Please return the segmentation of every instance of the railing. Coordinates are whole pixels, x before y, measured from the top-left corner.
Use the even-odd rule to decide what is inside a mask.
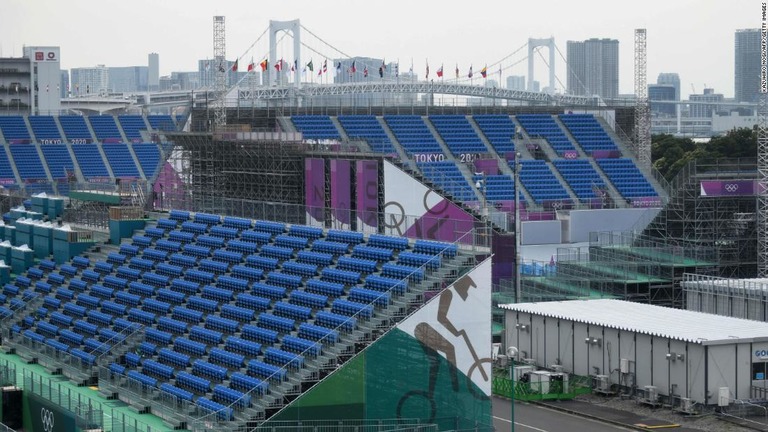
[[[572,399],[579,395],[591,393],[591,379],[588,377],[582,377],[568,374],[568,381],[551,381],[544,383],[534,383],[519,381],[514,381],[504,374],[509,374],[508,369],[494,375],[492,385],[492,394],[505,397],[518,401],[531,401]]]
[[[70,388],[61,382],[56,382],[52,380],[25,369],[23,372],[23,386],[24,390],[40,396],[66,410],[75,414],[76,424],[80,430],[95,429],[101,429],[103,424],[103,412],[101,403],[83,394]]]

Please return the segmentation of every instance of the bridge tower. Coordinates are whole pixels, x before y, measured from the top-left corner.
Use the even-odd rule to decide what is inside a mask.
[[[213,21],[213,39],[214,59],[213,63],[215,68],[215,84],[214,89],[215,93],[213,106],[214,110],[214,126],[218,127],[226,125],[226,107],[225,98],[227,91],[227,77],[228,67],[226,59],[226,47],[225,16],[214,16]]]
[[[533,91],[534,73],[534,50],[538,47],[547,47],[549,51],[549,85],[550,91],[554,93],[555,85],[555,44],[554,37],[548,38],[529,38],[528,43],[528,68],[527,91]]]
[[[297,70],[294,74],[294,84],[296,88],[300,87],[302,73],[299,72],[303,66],[300,56],[301,48],[301,30],[300,19],[288,21],[278,21],[270,20],[269,31],[269,64],[266,72],[267,82],[270,86],[283,84],[279,81],[284,74],[278,74],[274,67],[278,62],[276,48],[277,43],[276,36],[278,32],[284,31],[292,33],[294,43],[293,52],[293,59],[279,59],[287,62],[285,63],[289,69],[295,60]]]
[[[651,168],[651,153],[650,110],[648,98],[647,83],[647,62],[646,39],[646,29],[635,29],[634,69],[635,95],[636,99],[635,112],[635,130],[637,158],[640,165],[647,169]]]

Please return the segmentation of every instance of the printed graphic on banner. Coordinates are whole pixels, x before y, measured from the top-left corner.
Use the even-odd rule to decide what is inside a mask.
[[[379,207],[378,204],[378,191],[379,187],[378,174],[378,166],[377,161],[371,160],[362,160],[356,162],[356,185],[357,213],[358,231],[373,233],[377,232]]]
[[[74,431],[76,422],[74,413],[67,411],[60,407],[31,392],[24,392],[29,403],[23,405],[25,409],[24,424],[25,430],[39,431],[43,432]]]
[[[701,196],[715,197],[724,196],[751,196],[756,194],[757,189],[756,184],[757,182],[753,180],[713,180],[709,181],[700,181],[700,192]]]
[[[305,200],[307,224],[316,226],[320,225],[324,222],[325,202],[325,164],[323,159],[319,158],[307,158],[305,161]]]
[[[351,161],[335,159],[330,161],[331,207],[331,213],[333,218],[332,227],[339,229],[349,229],[351,222]]]
[[[448,371],[432,370],[431,375],[446,373],[452,376],[454,383],[463,378],[471,383],[485,395],[490,397],[492,376],[491,341],[491,260],[487,259],[472,271],[466,274],[440,293],[439,298],[434,299],[413,315],[398,325],[398,328],[417,339],[428,357],[440,356],[446,359],[451,366]],[[432,388],[416,389],[403,395],[403,399],[416,398],[433,398]],[[430,364],[440,364],[434,360]]]

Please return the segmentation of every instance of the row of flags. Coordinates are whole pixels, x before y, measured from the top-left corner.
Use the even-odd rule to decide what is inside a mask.
[[[281,59],[272,66],[279,72],[288,70],[288,63]],[[310,72],[314,74],[314,69],[313,60],[312,59],[302,68],[302,73]],[[328,73],[327,58],[318,69],[318,76]],[[379,76],[383,79],[384,73],[387,69],[386,63],[383,60],[378,69]],[[267,71],[269,64],[269,60],[265,59],[258,64],[262,72]],[[349,75],[357,73],[358,69],[356,65],[356,60],[354,60],[348,70]],[[247,73],[257,69],[253,57],[247,67]],[[482,78],[488,78],[488,69],[486,64],[479,72]],[[442,64],[436,72],[437,78],[444,78],[444,67]],[[231,71],[236,72],[239,70],[239,59],[237,59],[231,67]],[[472,79],[474,76],[473,69],[473,65],[470,65],[466,78]],[[290,67],[290,72],[296,72],[298,69],[297,59]],[[368,65],[364,65],[362,72],[363,76],[367,78],[369,75]],[[336,63],[336,74],[342,73],[342,62]],[[457,80],[461,77],[458,63],[455,68],[455,76]],[[425,78],[429,80],[430,70],[429,65],[427,61],[426,68]],[[399,62],[394,65],[395,71],[395,77],[399,76]],[[502,75],[502,68],[499,64],[498,74]],[[225,71],[223,65],[218,65],[221,72]],[[206,70],[210,70],[210,63],[206,62]],[[410,72],[413,73],[413,67],[411,66]]]

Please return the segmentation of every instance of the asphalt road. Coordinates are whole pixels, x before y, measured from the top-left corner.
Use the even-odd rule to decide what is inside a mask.
[[[575,432],[609,432],[624,431],[628,429],[575,416],[524,402],[517,402],[515,406],[515,432],[558,432],[562,431]],[[493,397],[492,404],[493,423],[497,432],[511,431],[511,402],[506,399]]]

